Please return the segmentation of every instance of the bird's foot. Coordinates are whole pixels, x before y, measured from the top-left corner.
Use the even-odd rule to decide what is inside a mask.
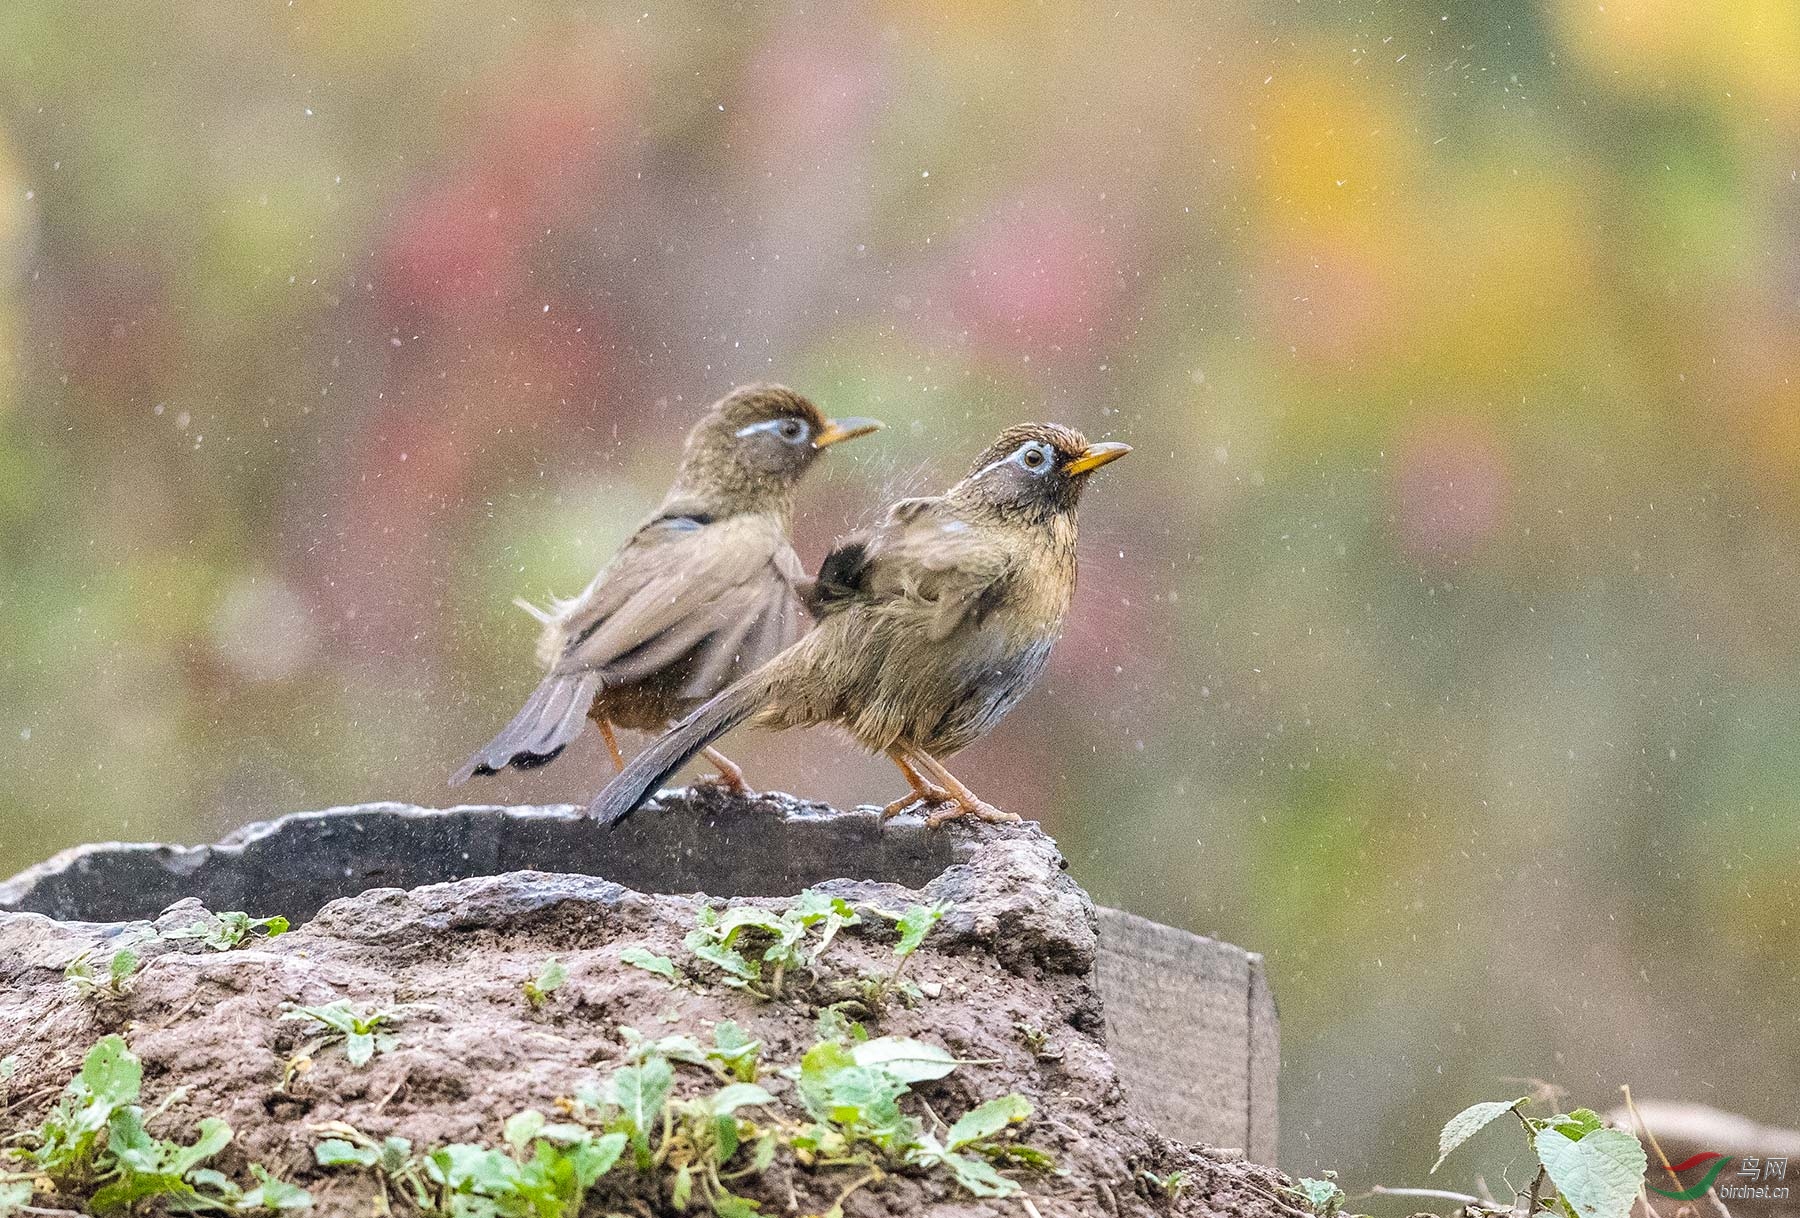
[[[936,828],[952,820],[968,816],[990,823],[1018,823],[1022,820],[1018,814],[997,808],[977,798],[971,797],[967,799],[951,799],[946,801],[948,805],[928,815],[926,823],[928,828]]]
[[[950,792],[936,787],[929,787],[922,790],[915,790],[883,807],[880,818],[885,821],[912,807],[923,803],[931,805],[941,805],[952,801],[953,797]]]
[[[747,783],[740,772],[733,773],[722,771],[694,779],[693,785],[714,788],[738,796],[752,796],[756,793]]]
[[[714,786],[735,795],[747,796],[756,794],[745,781],[741,768],[718,750],[709,747],[703,750],[708,760],[717,770],[716,775],[696,780],[696,785]]]

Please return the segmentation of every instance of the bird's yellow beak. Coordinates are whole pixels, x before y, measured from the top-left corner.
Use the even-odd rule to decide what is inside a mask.
[[[879,420],[871,418],[851,417],[837,420],[828,420],[825,427],[814,440],[814,446],[821,449],[883,429],[886,425]]]
[[[1105,442],[1088,446],[1081,456],[1064,467],[1064,474],[1072,476],[1088,473],[1131,452],[1131,446],[1117,442]]]

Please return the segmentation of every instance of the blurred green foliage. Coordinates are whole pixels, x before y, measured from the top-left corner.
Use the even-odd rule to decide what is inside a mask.
[[[574,592],[664,486],[691,417],[736,381],[789,380],[837,412],[881,414],[894,430],[831,456],[805,489],[799,544],[808,559],[887,497],[945,484],[1003,423],[1048,415],[1139,447],[1087,497],[1083,591],[1048,684],[958,768],[976,787],[1049,824],[1099,898],[1267,952],[1284,1013],[1284,1165],[1400,1184],[1422,1175],[1437,1122],[1508,1075],[1538,1075],[1592,1097],[1615,1085],[1791,1119],[1800,1046],[1796,489],[1800,482],[1800,16],[1782,0],[1446,3],[1031,5],[913,0],[842,7],[358,1],[93,7],[17,0],[0,10],[0,873],[85,839],[207,839],[249,818],[370,797],[445,803],[444,777],[530,688],[533,629],[509,598]],[[825,736],[737,744],[756,781],[838,801],[887,801],[897,776]],[[458,794],[500,800],[585,800],[604,773],[593,741],[550,769]]]

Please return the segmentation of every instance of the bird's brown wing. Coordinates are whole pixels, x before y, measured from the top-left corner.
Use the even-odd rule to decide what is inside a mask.
[[[972,615],[978,616],[1010,573],[1009,553],[987,530],[972,527],[945,498],[931,497],[899,501],[891,507],[883,524],[871,532],[844,539],[824,561],[808,602],[822,615],[860,598],[879,602],[902,598],[930,610],[929,638],[943,640]]]
[[[720,600],[712,611],[719,623],[692,658],[690,673],[681,691],[685,698],[704,699],[758,667],[792,644],[801,633],[801,614],[796,589],[804,574],[798,555],[785,543],[776,551],[762,577],[742,585],[738,594]]]
[[[712,668],[715,640],[732,657],[798,624],[792,613],[794,569],[798,568],[779,517],[743,515],[707,522],[687,517],[650,521],[614,558],[581,596],[556,606],[543,646],[554,673],[596,672],[606,687],[638,682],[681,658],[698,654]],[[734,642],[725,641],[746,621],[755,628]]]

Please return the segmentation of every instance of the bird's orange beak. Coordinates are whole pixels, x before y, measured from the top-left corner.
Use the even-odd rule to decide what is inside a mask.
[[[883,429],[886,425],[879,420],[871,418],[851,417],[837,420],[828,420],[826,425],[814,440],[814,447],[821,449]]]
[[[1064,474],[1071,476],[1086,474],[1131,452],[1131,446],[1117,442],[1105,442],[1088,446],[1081,456],[1064,467]]]

